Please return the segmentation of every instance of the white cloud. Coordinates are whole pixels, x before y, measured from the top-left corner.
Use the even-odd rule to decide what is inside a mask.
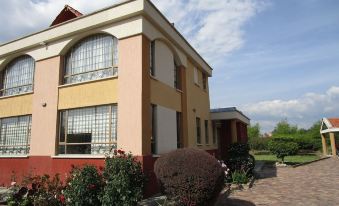
[[[256,120],[255,122],[259,122],[262,126],[265,131],[269,131],[273,129],[274,125],[279,121],[283,119],[286,119],[292,123],[305,128],[311,126],[314,122],[319,120],[323,117],[328,117],[339,116],[339,86],[333,86],[326,91],[326,92],[322,94],[316,93],[308,93],[296,99],[286,100],[279,100],[264,101],[245,105],[240,108],[250,117]]]
[[[241,47],[244,43],[244,37],[243,25],[259,12],[268,6],[267,1],[259,0],[241,0],[243,1],[235,0],[193,0],[183,1],[171,0],[167,1],[157,0],[152,1],[165,13],[169,20],[174,22],[176,26],[192,44],[209,62],[214,63],[222,61],[225,56],[231,52]]]
[[[211,63],[221,62],[227,54],[241,47],[244,43],[244,32],[242,28],[255,14],[265,8],[267,4],[266,0],[189,0],[185,1],[173,0],[153,0],[156,6],[167,16],[170,21],[174,22],[176,26],[196,49]],[[0,14],[0,28],[6,28],[0,35],[0,42],[9,41],[24,35],[35,32],[48,27],[55,17],[61,11],[66,3],[83,13],[88,13],[121,1],[118,0],[22,0],[12,0],[10,1],[1,1]]]
[[[44,1],[36,0],[14,0],[6,1],[1,1],[0,14],[0,26],[1,30],[0,37],[0,42],[6,42],[31,33],[36,32],[42,29],[46,28],[51,24],[54,19],[63,8],[65,4],[67,4],[85,14],[108,6],[121,1],[117,0],[48,0],[42,0]]]

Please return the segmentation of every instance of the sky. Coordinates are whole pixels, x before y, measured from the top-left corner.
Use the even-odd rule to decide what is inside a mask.
[[[270,132],[278,121],[285,120],[302,128],[307,128],[323,117],[339,117],[339,0],[183,0],[151,0],[154,3],[213,68],[213,76],[209,79],[211,103],[211,108],[235,106],[251,119],[251,124],[260,123],[263,132]],[[118,0],[0,0],[0,44],[46,28],[47,28],[66,3],[85,14],[119,2]]]

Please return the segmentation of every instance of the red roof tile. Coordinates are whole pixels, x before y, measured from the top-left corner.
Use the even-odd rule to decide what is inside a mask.
[[[332,127],[339,128],[339,118],[328,118],[328,119],[332,125]]]
[[[65,5],[64,9],[61,11],[55,19],[50,26],[53,26],[67,21],[71,19],[76,18],[83,15],[83,14],[76,10],[70,6],[69,5]]]

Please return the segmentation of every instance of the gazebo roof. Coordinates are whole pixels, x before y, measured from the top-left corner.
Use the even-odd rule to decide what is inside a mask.
[[[321,133],[338,132],[339,132],[339,118],[323,118],[322,120],[321,129]]]

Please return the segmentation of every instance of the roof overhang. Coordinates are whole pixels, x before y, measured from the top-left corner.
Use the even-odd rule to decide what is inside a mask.
[[[338,127],[334,127],[331,123],[331,121],[327,118],[322,118],[322,120],[320,132],[322,134],[334,132],[339,132],[339,128]],[[323,129],[324,124],[326,127],[326,129]]]
[[[235,108],[236,107],[232,107],[230,108],[224,108],[216,109],[212,109],[210,113],[211,117],[211,120],[230,120],[235,119],[240,121],[248,125],[250,124],[250,119],[246,116],[240,111]]]

